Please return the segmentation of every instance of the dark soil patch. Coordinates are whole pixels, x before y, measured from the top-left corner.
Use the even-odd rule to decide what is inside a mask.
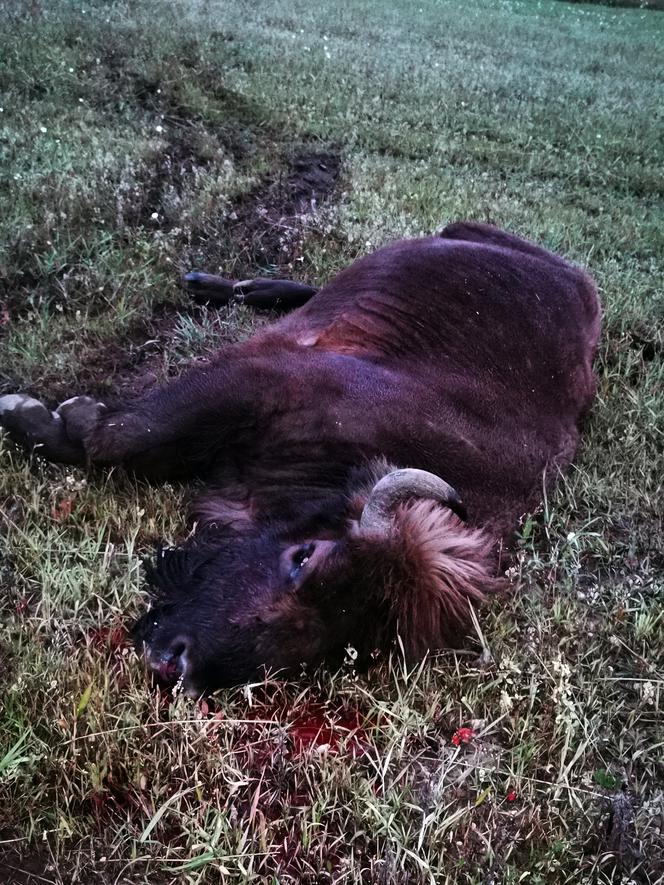
[[[98,885],[114,881],[114,875],[89,872],[83,872],[73,863],[56,859],[41,848],[26,848],[22,851],[16,847],[0,851],[0,881],[5,885],[68,885],[74,881],[79,885]]]
[[[256,264],[282,265],[294,261],[298,256],[296,251],[304,217],[312,214],[332,196],[340,173],[341,163],[339,154],[331,151],[305,151],[292,156],[277,174],[267,177],[235,207],[237,218],[231,230],[233,238],[248,249],[251,260]]]
[[[306,221],[316,210],[334,197],[341,170],[341,155],[336,149],[305,147],[283,159],[274,171],[264,177],[257,186],[239,199],[225,218],[218,223],[219,237],[200,237],[198,247],[184,256],[189,268],[220,272],[229,254],[241,255],[241,263],[234,268],[235,275],[254,276],[260,273],[290,276],[294,262],[303,254]]]
[[[169,305],[167,309],[156,309],[150,317],[139,321],[120,337],[111,339],[101,346],[89,347],[82,351],[77,376],[77,391],[111,402],[116,399],[129,399],[142,395],[152,388],[167,380],[168,374],[164,354],[172,338],[173,329],[179,315],[175,307]],[[72,395],[71,389],[55,377],[47,387],[49,397],[58,402]],[[44,397],[44,384],[39,390]]]
[[[335,186],[340,170],[340,158],[338,154],[327,152],[302,153],[294,157],[290,164],[286,190],[284,208],[299,213],[304,212],[317,202],[324,202],[331,194]]]
[[[172,338],[173,328],[179,315],[174,307],[162,312],[154,311],[148,319],[138,322],[129,335],[109,341],[103,348],[89,352],[82,363],[81,372],[85,380],[84,389],[95,395],[112,393],[114,397],[123,398],[138,396],[167,379],[168,374],[163,354]]]
[[[63,858],[55,858],[43,848],[27,847],[23,849],[13,847],[0,849],[0,883],[6,885],[74,885],[121,885],[129,885],[133,882],[147,881],[143,874],[144,867],[141,863],[132,864],[132,874],[119,873],[119,862],[109,862],[107,871],[105,861],[95,863],[95,858],[90,856],[87,851],[82,850],[78,859],[75,851]],[[148,880],[155,885],[162,885],[173,880],[151,872]],[[96,847],[97,857],[104,855],[104,847],[99,843]],[[93,864],[97,869],[90,869]]]
[[[50,407],[54,407],[68,397],[81,393],[107,400],[138,396],[166,379],[168,374],[164,354],[172,338],[172,332],[179,315],[176,306],[170,305],[155,309],[150,317],[139,320],[116,337],[101,342],[81,340],[77,355],[75,383],[70,372],[65,375],[55,367],[44,366],[36,383],[28,383],[10,371],[0,371],[0,394],[20,390],[41,399]]]
[[[8,885],[43,885],[50,882],[54,885],[63,880],[57,873],[51,858],[36,851],[30,851],[23,854],[16,850],[4,851],[0,852],[0,881]]]

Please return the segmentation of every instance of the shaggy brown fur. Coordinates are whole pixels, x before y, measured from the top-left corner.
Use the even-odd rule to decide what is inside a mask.
[[[495,575],[496,563],[495,540],[483,530],[467,526],[448,509],[433,501],[419,500],[398,507],[394,515],[393,529],[387,538],[364,533],[357,522],[351,526],[351,536],[358,549],[358,559],[365,566],[371,560],[378,575],[374,576],[374,583],[382,588],[382,596],[387,612],[379,645],[384,645],[387,637],[398,632],[409,660],[418,660],[427,650],[447,646],[458,647],[463,643],[470,620],[470,604],[479,605],[487,595],[505,587],[505,580]]]
[[[386,585],[385,593],[407,653],[413,659],[419,658],[428,650],[440,647],[441,643],[459,646],[469,622],[469,605],[481,603],[487,594],[494,592],[505,586],[505,581],[495,576],[496,557],[494,539],[482,530],[470,528],[448,509],[429,501],[418,501],[398,508],[395,520],[396,561],[411,563],[408,575]]]

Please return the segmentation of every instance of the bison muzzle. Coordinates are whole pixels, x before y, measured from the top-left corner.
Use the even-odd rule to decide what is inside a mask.
[[[190,695],[259,677],[265,668],[296,674],[304,664],[340,663],[350,645],[364,663],[399,637],[409,659],[464,641],[471,606],[502,585],[497,551],[512,538],[521,515],[533,509],[572,459],[578,444],[580,420],[591,404],[595,388],[592,364],[598,340],[600,311],[595,286],[582,270],[538,246],[488,225],[458,223],[432,237],[398,242],[356,261],[320,290],[282,280],[233,281],[205,274],[189,274],[186,282],[196,297],[217,305],[236,300],[291,312],[242,343],[224,347],[207,363],[134,402],[107,406],[87,397],[74,397],[52,411],[35,399],[17,393],[0,398],[0,421],[13,436],[48,459],[70,463],[121,464],[151,480],[203,476],[207,485],[192,509],[198,531],[180,548],[160,550],[147,572],[154,604],[135,626],[136,641],[151,669],[166,683],[180,679]]]

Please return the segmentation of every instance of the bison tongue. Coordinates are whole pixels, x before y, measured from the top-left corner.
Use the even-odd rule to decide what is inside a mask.
[[[176,682],[180,675],[179,667],[176,660],[170,660],[168,661],[161,659],[158,661],[150,663],[151,668],[159,678],[159,680],[170,685]]]

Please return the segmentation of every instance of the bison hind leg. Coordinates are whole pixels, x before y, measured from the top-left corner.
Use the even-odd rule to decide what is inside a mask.
[[[235,281],[214,275],[192,271],[183,276],[183,283],[196,302],[218,306],[222,306],[232,302],[239,302],[256,309],[266,309],[286,311],[302,306],[316,294],[317,289],[308,285],[288,280],[265,278],[259,278],[240,281]]]

